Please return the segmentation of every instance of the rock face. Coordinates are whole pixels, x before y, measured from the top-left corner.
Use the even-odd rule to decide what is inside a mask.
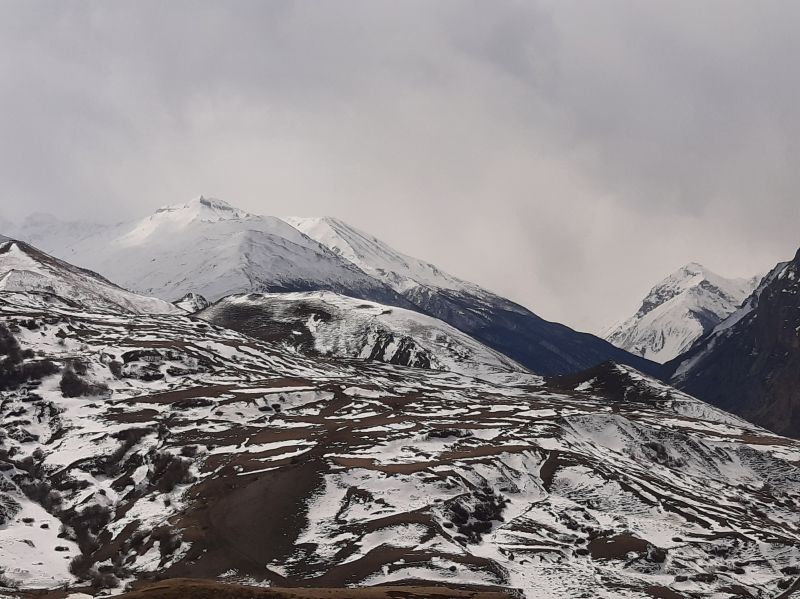
[[[719,276],[697,263],[689,263],[653,287],[635,315],[612,328],[603,336],[611,343],[634,354],[662,363],[672,360],[689,349],[693,344],[736,310],[757,286],[760,276],[749,279],[727,279]]]
[[[710,334],[687,353],[667,365],[673,373],[673,380],[676,385],[706,401],[779,433],[796,437],[800,435],[800,251],[793,260],[777,265],[740,309],[716,327]]]

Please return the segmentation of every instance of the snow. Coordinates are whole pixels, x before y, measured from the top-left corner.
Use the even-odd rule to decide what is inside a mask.
[[[153,576],[171,564],[194,575],[204,552],[222,541],[214,527],[202,532],[196,527],[198,511],[245,490],[262,492],[234,505],[248,517],[269,517],[288,501],[292,517],[276,522],[278,539],[291,536],[280,559],[252,557],[258,568],[241,574],[261,584],[277,581],[270,572],[281,572],[295,585],[329,573],[354,585],[414,578],[451,584],[481,583],[520,589],[528,597],[641,597],[655,584],[696,597],[724,596],[732,584],[743,584],[754,597],[777,597],[782,568],[800,561],[798,442],[773,435],[628,368],[609,366],[574,393],[542,380],[536,385],[367,361],[303,355],[279,343],[265,342],[181,314],[143,315],[60,302],[38,303],[31,293],[0,292],[0,320],[7,324],[36,317],[38,329],[19,328],[19,343],[61,364],[79,355],[87,364],[87,378],[110,386],[107,394],[82,398],[63,398],[55,375],[33,386],[38,399],[22,389],[1,392],[0,421],[3,443],[19,467],[38,454],[47,481],[59,486],[65,509],[83,510],[93,505],[109,506],[112,520],[102,530],[109,547],[124,547],[125,529],[134,525],[146,535],[146,544],[121,556],[134,577]],[[13,481],[19,471],[0,470],[5,495],[16,497],[23,509],[0,528],[0,566],[25,588],[55,587],[71,581],[63,554],[77,549],[60,538],[58,515],[25,498]],[[598,534],[629,534],[667,552],[661,563],[634,552],[611,558],[594,558],[583,550]],[[188,477],[169,491],[156,485],[156,455],[180,456],[191,445]],[[465,509],[474,523],[487,496],[496,498],[500,514],[478,537],[468,538],[454,525],[454,505]],[[117,379],[107,366],[128,351],[157,350],[147,361],[163,378],[143,381],[129,362],[133,375]],[[177,553],[162,564],[160,542],[147,535],[160,526],[187,533]],[[145,429],[126,450],[120,471],[96,467],[122,447],[120,432]],[[394,308],[389,322],[398,332],[422,325],[416,315],[406,322]],[[603,394],[603,375],[617,375],[624,391],[610,397]],[[675,576],[713,571],[715,582],[675,582]],[[216,571],[230,575],[233,565],[223,550],[214,556]],[[383,322],[381,308],[369,304],[367,320]],[[62,344],[56,334],[69,322],[71,337]],[[216,206],[208,218],[221,218],[229,213]],[[735,562],[745,563],[743,575],[729,570]],[[644,399],[630,399],[624,390],[639,390]],[[278,399],[280,413],[264,403]],[[49,518],[49,530],[35,527]],[[282,478],[292,484],[270,486]]]
[[[508,382],[540,384],[542,379],[507,357],[487,347],[442,321],[413,311],[352,298],[331,292],[307,292],[233,295],[225,298],[198,314],[202,318],[215,322],[225,322],[225,317],[231,308],[246,308],[261,313],[254,321],[262,327],[265,322],[284,323],[308,330],[312,336],[314,351],[324,356],[347,357],[393,362],[397,360],[401,339],[414,342],[403,347],[410,355],[409,360],[425,359],[430,361],[430,368],[458,373],[501,383]],[[293,330],[293,334],[286,342],[291,345],[296,337],[303,338],[299,330]],[[316,312],[308,317],[308,310]],[[231,312],[232,319],[238,312]]]
[[[386,296],[392,291],[328,249],[278,218],[249,214],[222,201],[201,197],[192,201],[162,208],[145,218],[114,225],[99,225],[87,223],[64,223],[50,216],[44,223],[29,219],[14,231],[17,236],[79,266],[92,269],[118,284],[142,294],[152,295],[168,301],[179,301],[191,292],[213,301],[232,293],[291,287],[362,290],[365,296]]]
[[[92,273],[78,269],[67,263],[56,260],[26,244],[13,241],[0,242],[0,291],[5,292],[33,294],[55,295],[68,301],[76,301],[85,306],[139,313],[175,313],[179,310],[163,300],[138,295],[127,291]]]
[[[283,220],[313,239],[317,241],[370,275],[378,279],[399,292],[405,292],[420,285],[442,289],[475,291],[476,286],[446,273],[430,263],[402,254],[375,237],[359,230],[338,219],[330,217],[284,217]]]
[[[0,526],[0,564],[5,570],[5,575],[27,587],[50,588],[74,582],[75,578],[69,572],[68,568],[70,560],[80,554],[77,543],[58,537],[60,521],[47,512],[38,504],[21,495],[16,495],[16,499],[23,507],[10,524]],[[64,549],[56,552],[56,546]]]
[[[739,308],[743,301],[752,293],[761,277],[746,279],[729,279],[719,276],[697,263],[689,263],[653,287],[635,315],[613,327],[603,335],[607,340],[621,348],[648,359],[664,363],[687,351],[698,339]]]

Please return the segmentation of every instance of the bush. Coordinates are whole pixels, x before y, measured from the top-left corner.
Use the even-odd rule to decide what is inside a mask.
[[[88,579],[93,561],[88,555],[76,555],[70,562],[68,571],[80,580]]]
[[[22,350],[13,334],[4,325],[0,323],[0,356],[5,356],[0,362],[0,390],[14,389],[23,383],[34,380],[40,380],[44,377],[58,372],[59,368],[50,360],[40,360],[29,362],[23,360],[33,358],[33,353],[29,350]]]
[[[193,482],[194,479],[190,472],[190,468],[191,464],[190,460],[175,456],[167,452],[163,452],[154,454],[153,461],[154,468],[150,477],[151,482],[160,491],[164,493],[169,493],[179,484],[187,484]]]
[[[79,376],[71,367],[67,367],[64,371],[60,383],[60,388],[64,397],[76,397],[98,395],[108,391],[107,385],[103,384],[93,384],[86,381]]]
[[[182,539],[178,531],[163,528],[156,531],[153,535],[153,539],[159,541],[159,549],[162,560],[166,559],[175,553],[182,543]]]
[[[103,572],[91,571],[91,582],[94,587],[100,589],[111,589],[119,587],[120,582],[116,575],[111,572]]]
[[[0,587],[6,588],[10,588],[14,589],[18,587],[13,581],[6,576],[4,569],[0,568]]]
[[[114,360],[108,363],[108,367],[111,373],[114,377],[119,379],[123,377],[123,364],[119,361]]]

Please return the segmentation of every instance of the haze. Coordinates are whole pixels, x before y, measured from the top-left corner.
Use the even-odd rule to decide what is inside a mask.
[[[798,247],[800,87],[795,61],[800,52],[800,4],[789,2],[510,2],[506,1],[140,2],[3,2],[0,6],[0,145],[1,217],[17,220],[36,210],[66,218],[114,221],[143,216],[157,207],[205,194],[260,214],[336,215],[397,247],[524,304],[546,318],[594,332],[631,313],[651,285],[686,262],[697,261],[725,276],[750,276],[792,256]]]

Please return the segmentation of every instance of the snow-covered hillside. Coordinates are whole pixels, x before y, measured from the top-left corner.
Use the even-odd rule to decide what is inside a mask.
[[[417,312],[352,298],[329,292],[307,292],[280,294],[246,294],[226,297],[198,314],[199,318],[263,339],[278,341],[301,351],[326,356],[366,359],[401,365],[449,371],[489,380],[523,382],[540,380],[518,364],[445,323]]]
[[[800,553],[799,443],[771,434],[624,367],[607,364],[587,373],[536,385],[499,385],[452,373],[378,363],[313,358],[181,315],[133,316],[61,306],[30,309],[13,294],[0,293],[0,348],[8,373],[0,407],[0,566],[9,580],[26,588],[74,586],[72,590],[100,594],[103,588],[154,575],[201,577],[289,586],[355,586],[403,581],[520,589],[527,598],[725,596],[732,590],[757,599],[776,597],[796,583]]]
[[[693,344],[736,310],[755,288],[761,277],[729,279],[719,276],[697,263],[690,263],[675,272],[652,288],[635,315],[614,327],[605,334],[605,338],[613,344],[630,352],[660,363],[664,363],[687,351]]]
[[[126,288],[174,302],[193,292],[213,301],[233,293],[327,290],[375,302],[412,309],[441,320],[541,375],[571,373],[612,359],[654,374],[659,366],[590,334],[577,332],[563,325],[546,321],[524,307],[446,273],[431,264],[401,254],[375,238],[334,219],[285,219],[250,214],[221,201],[202,197],[187,203],[166,207],[143,219],[113,226],[61,222],[51,217],[37,216],[12,229],[22,239],[33,241],[62,259],[91,268]]]
[[[398,292],[405,293],[420,285],[433,288],[479,293],[484,291],[480,287],[457,278],[422,260],[402,254],[375,237],[359,230],[338,219],[330,217],[284,217],[285,221],[305,234],[319,242],[372,276],[383,281]]]
[[[284,220],[397,291],[419,311],[444,321],[538,373],[548,375],[572,372],[610,360],[621,362],[655,373],[658,367],[592,335],[577,332],[563,325],[546,321],[524,307],[478,286],[455,277],[424,261],[405,255],[373,236],[334,218],[285,217]]]
[[[528,598],[722,596],[731,591],[760,599],[797,587],[800,555],[800,445],[740,420],[626,367],[608,364],[566,378],[494,382],[445,371],[301,354],[288,344],[261,340],[181,314],[141,315],[68,301],[41,302],[38,290],[0,291],[0,569],[9,582],[27,588],[63,588],[94,594],[146,577],[200,577],[274,585],[339,587],[408,581],[457,586],[519,588]],[[405,327],[443,355],[438,334],[456,335],[413,314],[387,314],[371,303],[365,313],[401,332]],[[339,298],[322,296],[332,317],[358,311]],[[73,286],[95,286],[96,275],[74,268]],[[341,322],[324,344],[350,325]],[[487,361],[486,353],[472,346],[472,355]]]
[[[253,215],[219,200],[201,197],[186,203],[165,207],[142,219],[111,226],[72,222],[62,222],[52,217],[36,216],[23,222],[15,231],[16,235],[63,259],[98,272],[123,287],[170,301],[177,301],[192,291],[213,301],[228,294],[250,291],[324,289],[346,292],[358,289],[362,297],[384,301],[403,302],[393,291],[278,218]]]
[[[137,313],[176,313],[180,311],[167,302],[156,298],[140,296],[120,288],[95,273],[77,267],[52,257],[24,242],[0,239],[0,292],[12,292],[34,294],[39,297],[56,296],[62,301],[72,302],[76,305],[96,309],[106,309]]]

